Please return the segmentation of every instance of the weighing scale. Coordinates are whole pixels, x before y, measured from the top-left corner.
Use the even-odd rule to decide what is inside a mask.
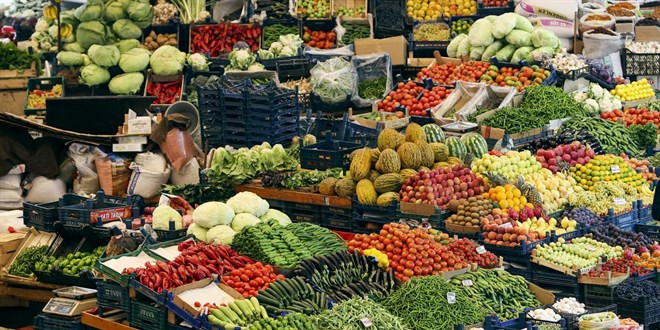
[[[51,314],[72,317],[81,315],[83,311],[91,309],[97,306],[97,301],[96,296],[97,290],[77,286],[73,286],[52,290],[58,297],[51,298],[42,311]]]

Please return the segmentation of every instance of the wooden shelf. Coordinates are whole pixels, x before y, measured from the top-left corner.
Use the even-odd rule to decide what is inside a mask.
[[[16,298],[22,300],[38,302],[47,302],[52,298],[56,296],[51,290],[64,287],[60,285],[48,284],[26,279],[21,279],[12,277],[0,276],[0,296],[4,296]]]
[[[238,192],[248,191],[256,194],[262,198],[267,199],[299,203],[319,205],[322,206],[330,206],[340,208],[351,208],[351,199],[335,196],[327,196],[316,193],[305,192],[293,190],[269,188],[266,188],[256,184],[251,183],[236,186],[235,189]]]
[[[81,323],[94,328],[104,330],[132,330],[137,329],[128,325],[126,320],[127,314],[125,313],[119,313],[110,315],[105,317],[101,317],[97,315],[91,314],[87,312],[83,312],[81,318]]]

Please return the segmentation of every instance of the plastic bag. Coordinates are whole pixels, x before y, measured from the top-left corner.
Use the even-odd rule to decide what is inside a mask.
[[[339,57],[335,57],[319,63],[310,70],[311,76],[310,83],[315,94],[319,96],[324,103],[333,104],[340,103],[348,99],[355,89],[355,78],[353,72],[353,67],[351,63]]]
[[[96,173],[95,159],[105,157],[105,154],[98,148],[78,143],[72,143],[69,147],[69,157],[74,161],[76,168],[76,177],[74,181],[74,192],[80,195],[87,195],[96,193],[100,188],[97,172]]]
[[[0,177],[0,189],[16,189],[21,187],[21,175],[19,174],[9,174],[4,176]]]
[[[32,182],[25,200],[34,203],[45,203],[57,201],[66,193],[66,185],[61,179],[49,179],[38,175]]]
[[[583,38],[584,48],[583,53],[586,59],[593,59],[602,58],[620,50],[624,46],[624,42],[619,33],[613,32],[617,35],[613,36],[602,34],[594,34],[589,31],[583,34]]]
[[[354,45],[350,45],[346,46],[332,49],[319,49],[309,46],[305,46],[303,50],[303,55],[307,57],[313,56],[334,57],[340,56],[345,57],[350,57],[355,54],[354,49]]]
[[[363,56],[354,56],[351,60],[354,70],[354,76],[355,82],[351,100],[358,107],[370,107],[371,105],[385,97],[391,89],[392,85],[391,60],[389,54],[385,53],[386,54],[374,54]],[[364,87],[365,82],[373,81],[377,79],[385,80],[383,93],[377,97],[373,98],[364,98],[360,95],[359,88],[362,83]]]
[[[579,330],[605,330],[613,328],[619,328],[619,318],[614,313],[610,312],[605,312],[603,313],[587,314],[582,316],[578,319],[579,323]],[[613,318],[610,321],[600,322],[585,320],[592,317],[601,317],[609,315]]]
[[[212,15],[213,17],[213,21],[218,22],[226,21],[237,22],[243,17],[247,16],[247,9],[249,0],[224,0],[215,2]]]

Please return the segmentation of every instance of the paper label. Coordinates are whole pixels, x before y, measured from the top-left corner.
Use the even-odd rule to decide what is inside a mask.
[[[482,254],[486,252],[487,252],[484,246],[479,246],[476,248],[476,252],[479,254]]]
[[[614,203],[617,205],[622,205],[626,204],[626,200],[624,198],[616,197],[617,198],[613,198]]]
[[[501,225],[498,226],[503,228],[507,229],[505,228],[511,228],[512,226],[513,225],[509,222],[505,223]]]
[[[456,296],[454,292],[448,292],[447,295],[447,302],[450,304],[455,304],[456,302]]]
[[[620,167],[618,165],[615,165],[611,166],[611,172],[614,174],[619,174],[620,172]]]
[[[360,319],[361,322],[364,327],[367,328],[371,327],[373,324],[371,320],[369,318],[365,317]]]
[[[472,280],[470,279],[464,279],[466,280],[462,280],[461,282],[463,286],[472,286],[473,284]]]

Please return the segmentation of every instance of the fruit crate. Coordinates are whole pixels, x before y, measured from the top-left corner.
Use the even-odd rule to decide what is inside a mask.
[[[485,7],[483,3],[483,1],[478,1],[477,6],[477,11],[480,15],[484,16],[493,15],[500,15],[509,12],[513,12],[514,10],[514,2],[513,0],[509,0],[507,6],[499,7]]]
[[[352,208],[324,207],[323,207],[321,210],[321,225],[333,229],[350,231],[352,228]]]
[[[489,251],[499,256],[503,256],[506,261],[506,256],[512,256],[529,255],[536,246],[550,241],[550,237],[545,237],[547,238],[537,240],[537,241],[520,245],[513,247],[509,247],[501,246],[493,244],[487,244],[483,242],[483,237],[481,237],[479,241]]]
[[[616,298],[615,300],[618,307],[618,314],[622,317],[627,318],[631,318],[638,322],[639,324],[644,326],[644,329],[652,329],[651,325],[656,325],[660,323],[660,304],[651,302],[649,297],[643,297],[637,301],[632,301]]]
[[[60,198],[58,212],[59,218],[58,222],[66,228],[78,229],[89,226],[96,225],[99,217],[104,223],[133,217],[133,209],[130,196],[126,199],[118,199],[115,197],[106,196],[103,191],[99,191],[96,195],[95,199],[88,199],[83,202],[85,203],[69,204],[65,198]],[[114,203],[117,202],[122,202],[122,200],[126,203]]]
[[[311,74],[310,75],[310,70],[316,65],[316,61],[312,59],[306,58],[299,59],[289,59],[281,60],[276,63],[276,70],[278,74],[278,77],[281,82],[285,82],[291,80],[297,80],[303,78],[309,78]]]
[[[27,94],[35,90],[47,91],[51,91],[56,85],[61,85],[62,90],[62,94],[61,98],[65,96],[65,86],[63,77],[44,77],[42,78],[30,78],[27,83]],[[36,108],[28,109],[28,101],[26,97],[24,112],[25,115],[46,115],[47,108]]]
[[[601,307],[605,306],[609,306],[615,303],[615,293],[614,293],[616,286],[605,286],[585,284],[584,287],[585,304],[588,306]]]
[[[384,38],[402,35],[404,35],[406,30],[406,1],[402,0],[370,0],[369,5],[370,11],[373,15],[374,27],[373,27],[375,38]]]
[[[76,330],[89,329],[85,325],[81,323],[81,317],[59,317],[55,316],[45,313],[39,313],[34,319],[34,330]]]
[[[449,44],[450,40],[440,41],[418,41],[414,40],[414,36],[412,32],[408,35],[408,42],[412,50],[417,57],[417,52],[431,52],[437,50],[441,52],[446,52],[446,49]]]
[[[521,276],[531,283],[533,275],[533,271],[531,259],[529,255],[525,255],[519,256],[507,255],[509,256],[503,256],[504,261],[510,264],[506,271],[513,275]]]
[[[341,140],[343,139],[343,134],[345,134],[345,130],[346,122],[341,119],[325,118],[321,118],[320,112],[315,120],[316,124],[313,131],[313,134],[320,139],[325,139],[329,135],[332,139]]]
[[[579,314],[570,314],[558,312],[562,317],[562,318],[566,320],[566,326],[568,330],[579,330],[579,319],[582,315],[606,312],[610,311],[617,314],[617,306],[614,304],[601,307],[585,306],[585,308],[587,311],[586,313],[578,315]]]
[[[648,75],[652,76],[656,75],[660,75],[660,53],[641,53],[643,54],[634,53],[624,48],[621,51],[621,64],[623,71],[623,76],[629,76]]]
[[[652,241],[660,241],[660,226],[643,224],[636,224],[635,227],[635,231],[639,233],[643,233],[649,237]]]
[[[652,205],[644,206],[642,202],[643,201],[638,201],[637,205],[638,215],[638,223],[642,223],[643,224],[653,220],[652,211]]]
[[[450,35],[452,39],[458,35],[458,33],[455,33],[453,29],[453,23],[457,22],[460,20],[471,20],[470,26],[476,21],[484,16],[480,15],[463,15],[461,16],[451,16],[449,19]]]
[[[302,146],[302,142],[301,140],[300,157],[300,162],[301,168],[308,169],[324,170],[337,167],[348,168],[350,162],[349,155],[355,150],[359,149],[363,146],[358,143],[345,141],[333,140],[331,135],[326,135],[325,141],[320,142],[306,146]]]
[[[187,236],[187,228],[175,229],[175,221],[170,221],[169,226],[169,230],[155,229],[154,230],[157,235],[157,242],[164,242],[178,239]]]
[[[538,326],[545,325],[550,326],[554,329],[563,330],[568,330],[568,323],[566,319],[562,317],[561,319],[557,321],[553,321],[541,320],[535,319],[526,314],[525,319],[528,322],[532,322],[530,323],[534,326]],[[545,307],[540,307],[540,309],[545,309]]]
[[[361,232],[372,232],[377,227],[381,227],[385,224],[396,221],[396,217],[398,205],[396,204],[390,206],[382,207],[374,205],[369,205],[361,204],[354,195],[352,202],[352,220],[356,231]]]
[[[638,221],[638,216],[637,203],[633,201],[632,206],[632,210],[630,211],[619,214],[615,214],[613,209],[608,209],[607,221],[612,223],[619,227],[630,227],[635,225]]]
[[[294,202],[287,204],[287,214],[293,222],[304,222],[316,224],[321,224],[321,206],[311,204],[293,203]]]
[[[534,264],[532,266],[532,282],[546,289],[554,292],[559,297],[574,297],[580,301],[583,292],[582,285],[578,282],[578,278],[558,272],[550,270],[542,266]]]
[[[112,309],[119,310],[130,313],[131,311],[131,299],[129,294],[130,288],[108,281],[101,280],[97,282],[97,304],[99,308],[99,314],[101,317],[106,309]]]
[[[135,326],[141,329],[166,329],[167,323],[167,309],[162,305],[136,300],[131,303],[131,311],[129,321],[132,326]]]

